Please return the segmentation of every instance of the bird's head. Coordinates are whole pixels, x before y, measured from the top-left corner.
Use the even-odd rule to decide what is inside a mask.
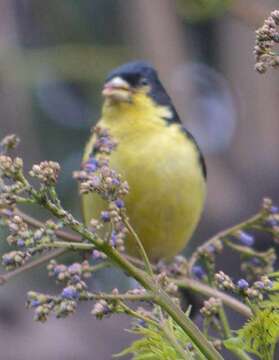
[[[148,63],[143,61],[136,61],[127,63],[113,70],[106,79],[102,93],[106,100],[105,105],[111,107],[121,107],[123,111],[123,107],[129,107],[146,108],[150,106],[165,109],[166,115],[173,122],[177,115],[170,98],[160,81],[156,70]]]

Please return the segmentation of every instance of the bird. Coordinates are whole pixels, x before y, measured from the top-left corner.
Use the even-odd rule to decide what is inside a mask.
[[[118,144],[115,150],[109,155],[110,167],[116,170],[129,184],[129,192],[125,199],[125,206],[130,223],[142,243],[149,260],[153,263],[170,260],[180,252],[185,247],[197,226],[203,211],[206,195],[206,181],[207,173],[204,157],[194,137],[183,125],[169,95],[160,81],[158,73],[152,65],[146,61],[136,60],[122,65],[111,71],[105,80],[102,92],[104,99],[100,118],[96,125],[107,130],[112,137]],[[86,194],[81,197],[84,220],[87,226],[92,218],[97,218],[107,205],[97,194]],[[128,234],[125,243],[125,249],[129,255],[139,257],[137,247],[132,236]],[[94,147],[94,136],[92,135],[85,148],[83,161],[87,161]]]

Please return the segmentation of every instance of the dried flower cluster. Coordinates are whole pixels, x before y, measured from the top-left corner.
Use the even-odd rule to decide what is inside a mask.
[[[270,15],[265,21],[263,26],[256,31],[256,43],[254,48],[254,52],[256,61],[255,67],[257,71],[261,73],[265,73],[269,67],[277,68],[279,64],[279,58],[278,53],[274,50],[274,46],[279,43],[279,33],[277,27],[279,24],[279,10],[274,10]]]
[[[57,181],[60,169],[60,165],[56,162],[50,161],[43,161],[38,165],[34,165],[31,170],[29,174],[33,177],[37,178],[40,181],[47,185],[54,185]]]
[[[236,284],[233,281],[230,276],[221,271],[217,273],[216,272],[215,277],[216,283],[219,288],[224,290],[233,292],[238,295],[242,296],[245,299],[263,301],[265,294],[266,296],[271,289],[272,291],[273,283],[268,276],[262,276],[258,280],[251,284],[245,279],[238,280]]]

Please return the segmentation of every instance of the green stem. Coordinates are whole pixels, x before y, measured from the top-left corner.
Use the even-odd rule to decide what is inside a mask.
[[[223,305],[221,305],[219,310],[219,314],[220,320],[222,324],[224,332],[225,338],[228,338],[232,336],[231,330],[229,325],[227,317],[225,313]]]
[[[94,248],[96,247],[92,244],[82,243],[74,243],[62,241],[56,241],[54,242],[47,242],[39,245],[31,250],[37,251],[43,249],[59,248],[67,250],[77,250],[88,251],[96,249]]]
[[[192,358],[186,357],[188,350],[184,351],[184,350],[178,342],[174,335],[172,334],[170,329],[167,327],[167,323],[165,322],[158,322],[137,312],[133,310],[124,303],[121,301],[119,305],[122,307],[125,313],[135,318],[141,319],[142,320],[156,328],[160,329],[170,343],[182,357],[182,358],[186,360],[190,360]]]
[[[221,305],[219,311],[219,317],[223,327],[225,338],[227,339],[232,337],[232,333],[230,327],[223,305]],[[239,359],[244,360],[252,360],[243,350],[234,348],[229,350],[234,353]]]
[[[217,360],[223,359],[221,355],[217,351],[211,343],[206,339],[202,333],[190,319],[182,312],[180,308],[175,305],[170,299],[164,291],[160,290],[158,293],[157,303],[161,306],[186,333],[194,344],[198,347],[201,352],[208,360],[213,359]]]
[[[147,323],[148,323],[153,326],[156,327],[158,326],[158,323],[156,321],[149,317],[143,315],[136,311],[132,309],[128,306],[122,301],[119,301],[119,305],[123,310],[126,314],[137,319],[142,320]]]
[[[232,249],[242,254],[243,255],[251,257],[257,257],[261,259],[266,262],[266,259],[268,259],[270,255],[271,254],[275,251],[273,250],[275,249],[271,248],[264,252],[260,252],[253,249],[249,247],[241,245],[235,244],[232,242],[228,240],[225,240],[225,244]]]
[[[221,299],[223,303],[239,313],[246,317],[252,317],[252,312],[249,307],[244,304],[233,297],[229,295],[207,285],[198,281],[192,279],[186,278],[181,279],[171,279],[178,287],[192,290],[195,292],[207,297],[213,297]]]
[[[112,264],[107,261],[103,261],[98,264],[94,265],[90,267],[89,266],[88,272],[92,273],[96,272],[105,268],[107,268],[111,266],[111,265]]]
[[[151,276],[155,275],[153,273],[152,267],[149,260],[141,241],[138,236],[129,222],[125,217],[123,220],[125,225],[130,232],[134,238],[136,242],[137,248],[138,246],[139,253],[142,257],[143,261],[145,265],[146,270]]]
[[[171,330],[166,320],[162,321],[164,322],[159,322],[158,324],[159,330],[160,328],[166,338],[176,351],[184,360],[188,360],[192,359],[192,357],[187,348],[185,349],[183,349],[183,348],[178,341],[173,333],[172,328]]]
[[[64,249],[60,249],[49,253],[18,268],[5,274],[1,275],[0,276],[0,285],[4,284],[12,278],[26,271],[30,270],[43,264],[56,257],[63,255],[66,251]]]
[[[188,268],[189,266],[189,274],[190,272],[191,274],[192,268],[196,262],[198,260],[200,251],[207,248],[209,244],[213,243],[217,240],[222,240],[229,236],[234,234],[238,231],[245,228],[248,228],[254,225],[261,220],[263,216],[263,212],[259,212],[259,213],[253,216],[247,220],[240,223],[222,231],[218,233],[207,241],[194,252],[190,258]]]
[[[85,297],[89,300],[101,300],[114,301],[112,300],[119,301],[117,300],[126,301],[152,301],[154,297],[151,293],[137,294],[128,294],[130,293],[124,294],[116,294],[96,293],[98,294],[91,293],[87,293]]]

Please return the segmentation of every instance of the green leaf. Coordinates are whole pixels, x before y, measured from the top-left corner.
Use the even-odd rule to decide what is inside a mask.
[[[133,360],[182,360],[181,356],[173,347],[165,336],[161,329],[148,323],[146,327],[137,324],[132,330],[133,333],[140,336],[140,339],[133,342],[130,347],[113,356],[120,357],[130,354],[133,354]],[[181,346],[186,349],[186,348],[191,342],[188,336],[184,332],[170,317],[167,321],[169,329],[172,331],[174,336]],[[206,359],[197,348],[193,348],[193,350],[189,356],[189,360],[206,360]]]
[[[229,350],[236,349],[240,349],[256,355],[263,360],[272,360],[274,356],[274,350],[279,337],[279,293],[274,293],[278,288],[279,282],[274,282],[272,287],[269,291],[268,299],[263,301],[258,304],[256,310],[254,308],[254,314],[249,321],[245,323],[241,329],[237,331],[237,336],[224,341],[224,346]]]

